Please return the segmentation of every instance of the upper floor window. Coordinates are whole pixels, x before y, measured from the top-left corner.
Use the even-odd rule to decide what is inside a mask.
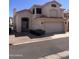
[[[51,5],[52,7],[56,7],[56,5],[54,4]]]
[[[36,12],[37,14],[41,14],[42,12],[41,8],[36,8]]]

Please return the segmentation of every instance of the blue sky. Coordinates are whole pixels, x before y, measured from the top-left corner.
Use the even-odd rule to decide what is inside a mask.
[[[9,16],[12,16],[13,14],[13,8],[16,8],[17,11],[24,9],[28,9],[28,8],[32,7],[33,4],[46,4],[44,3],[48,2],[52,0],[9,0]],[[68,9],[69,9],[69,0],[56,0],[61,3],[63,8]]]

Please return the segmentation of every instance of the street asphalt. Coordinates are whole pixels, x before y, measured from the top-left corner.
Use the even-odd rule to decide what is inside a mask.
[[[69,59],[68,50],[69,50],[69,37],[66,37],[58,38],[54,40],[50,37],[51,38],[44,38],[44,37],[42,38],[46,40],[43,41],[35,42],[22,44],[18,45],[10,46],[9,49],[9,59]],[[68,52],[65,52],[63,51],[67,51]],[[60,53],[62,52],[64,52],[64,53]],[[41,39],[40,37],[39,39]],[[38,38],[37,39],[38,41]]]

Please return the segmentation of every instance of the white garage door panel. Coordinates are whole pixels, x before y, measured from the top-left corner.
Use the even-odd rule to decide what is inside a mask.
[[[45,28],[47,33],[56,33],[63,32],[64,31],[64,27],[63,23],[45,23]]]

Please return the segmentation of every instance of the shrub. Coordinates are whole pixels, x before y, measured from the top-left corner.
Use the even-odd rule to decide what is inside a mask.
[[[40,29],[35,29],[37,30],[30,30],[30,33],[36,35],[36,36],[40,36],[45,34],[45,31]]]

